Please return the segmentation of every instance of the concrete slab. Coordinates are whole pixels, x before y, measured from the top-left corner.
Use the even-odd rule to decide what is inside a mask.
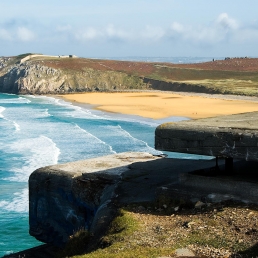
[[[122,173],[130,170],[129,165],[135,162],[144,162],[157,159],[159,158],[147,153],[137,153],[130,152],[119,154],[57,165],[50,166],[38,169],[31,174],[29,180],[29,214],[30,234],[39,240],[46,243],[52,243],[56,245],[61,245],[66,242],[73,233],[81,228],[90,229],[91,226],[97,213],[100,213],[99,218],[104,216],[112,218],[112,208],[109,208],[111,200],[114,195],[114,191]],[[98,226],[101,227],[106,220],[102,219],[103,223],[99,219]],[[105,215],[101,214],[102,207],[105,207]]]
[[[250,113],[245,113],[234,115],[194,120],[191,120],[174,123],[166,123],[161,125],[156,128],[155,137],[155,148],[159,150],[195,154],[241,159],[248,160],[258,161],[258,112],[252,112]]]
[[[147,153],[129,152],[102,157],[41,168],[33,172],[29,179],[29,214],[30,234],[42,242],[58,245],[64,244],[75,231],[82,228],[89,230],[96,236],[103,234],[105,229],[116,213],[117,209],[125,204],[133,203],[150,202],[155,200],[158,188],[169,183],[179,183],[180,178],[179,174],[189,172],[194,170],[207,169],[215,165],[215,160],[205,160],[201,161],[172,159],[157,157]]]

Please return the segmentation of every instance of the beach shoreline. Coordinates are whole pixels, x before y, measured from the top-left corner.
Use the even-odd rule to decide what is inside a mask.
[[[178,117],[178,120],[189,119],[195,119],[249,112],[258,111],[258,98],[245,96],[233,95],[206,94],[202,93],[175,92],[153,91],[129,91],[124,92],[96,92],[56,95],[55,97],[59,98],[81,107],[115,114],[135,116],[140,118],[149,119],[156,121],[166,122],[171,117]]]
[[[139,116],[141,115],[130,113],[132,114],[127,114],[119,112],[112,112],[104,110],[97,108],[99,106],[87,103],[80,102],[72,100],[69,100],[65,98],[60,95],[55,95],[54,98],[67,102],[74,106],[76,106],[88,111],[94,115],[107,118],[107,119],[126,120],[124,121],[138,122],[146,124],[148,124],[151,126],[155,126],[155,127],[163,123],[170,122],[176,122],[186,120],[190,120],[190,118],[188,117],[174,116],[164,117],[166,118],[154,119],[154,118]],[[53,97],[53,95],[49,96]]]

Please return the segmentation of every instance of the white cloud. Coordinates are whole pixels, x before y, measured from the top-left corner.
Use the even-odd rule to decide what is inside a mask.
[[[95,29],[91,27],[87,28],[83,30],[79,30],[79,31],[75,33],[75,37],[77,40],[88,41],[96,39],[100,37],[101,37],[102,33],[101,33]]]
[[[188,25],[184,25],[177,22],[173,22],[167,34],[172,40],[183,41],[191,43],[203,45],[204,44],[209,45],[216,44],[223,41],[230,40],[236,38],[236,35],[241,32],[241,28],[236,20],[229,17],[227,13],[221,13],[215,21],[210,24],[206,25],[200,25],[196,26]]]
[[[229,17],[227,13],[223,13],[219,15],[216,21],[217,24],[221,26],[225,29],[234,29],[232,30],[238,29],[238,25],[237,21]]]
[[[239,42],[257,42],[258,45],[258,28],[253,28],[249,27],[251,28],[241,28],[237,34],[235,35],[235,39]]]
[[[165,31],[164,29],[160,27],[146,26],[145,30],[142,33],[142,37],[150,40],[159,40],[165,35]]]
[[[130,38],[130,34],[127,32],[123,30],[115,28],[113,24],[109,24],[105,30],[105,35],[109,37],[109,38],[116,39],[125,40],[123,39],[128,39]]]
[[[168,27],[156,25],[146,25],[145,27],[139,26],[135,28],[131,27],[127,28],[111,24],[100,27],[91,26],[79,27],[74,24],[60,25],[55,26],[54,29],[34,24],[30,24],[30,28],[39,31],[49,39],[53,39],[61,41],[68,41],[73,39],[84,42],[101,41],[106,42],[110,41],[128,43],[132,42],[140,45],[145,42],[151,43],[152,42],[159,42],[161,43],[168,40],[180,43],[180,42],[196,46],[209,45],[211,46],[223,42],[227,42],[235,40],[243,42],[246,41],[257,40],[258,26],[247,26],[243,27],[240,23],[231,17],[226,13],[221,13],[214,20],[207,24],[202,24],[196,25],[180,23],[176,21],[172,22]],[[11,28],[3,27],[0,30],[0,39],[11,40],[32,41],[35,37],[34,33],[28,29],[27,25],[22,25],[21,22],[17,23]]]
[[[0,29],[0,39],[5,40],[12,40],[12,37],[10,33],[5,29]]]
[[[28,29],[24,27],[18,27],[17,32],[18,39],[22,41],[30,41],[34,39],[35,37],[33,33],[33,32]]]
[[[58,20],[54,23],[47,22],[37,23],[31,23],[27,20],[21,20],[17,19],[6,21],[0,24],[0,40],[6,45],[5,41],[12,41],[21,49],[25,46],[19,46],[19,42],[32,42],[31,46],[37,49],[38,52],[43,52],[40,48],[40,44],[35,45],[33,41],[36,37],[34,31],[43,35],[41,41],[41,49],[48,45],[46,52],[52,50],[53,52],[60,48],[61,44],[63,48],[72,49],[74,46],[74,41],[85,43],[94,50],[99,48],[105,44],[107,49],[111,46],[113,49],[120,44],[121,51],[130,51],[133,53],[142,49],[150,49],[150,53],[157,51],[156,45],[163,46],[159,49],[164,49],[165,54],[173,44],[174,48],[183,49],[187,46],[190,49],[198,50],[201,54],[205,47],[217,49],[221,49],[222,44],[225,48],[231,49],[227,46],[235,46],[235,49],[245,45],[255,46],[258,42],[258,20],[250,22],[242,22],[232,17],[227,13],[221,13],[216,17],[212,17],[210,21],[203,23],[180,22],[173,19],[166,23],[161,23],[158,19],[150,21],[147,25],[144,23],[137,23],[137,27],[134,23],[124,23],[104,24],[94,23],[87,19],[88,24],[83,21],[79,22],[74,20],[65,21],[60,24]],[[102,52],[107,50],[100,48]]]
[[[174,32],[179,33],[185,32],[183,31],[185,30],[183,25],[177,22],[173,22],[171,26],[171,30]]]
[[[60,32],[68,32],[72,30],[72,29],[71,25],[66,25],[62,26],[57,26],[56,30]]]
[[[130,39],[131,37],[130,33],[129,33],[124,30],[118,29],[113,25],[111,24],[106,27],[99,29],[95,29],[97,28],[90,27],[76,31],[74,34],[76,39],[79,40],[85,41],[89,41],[101,39],[108,40],[112,39],[117,40],[123,40]]]

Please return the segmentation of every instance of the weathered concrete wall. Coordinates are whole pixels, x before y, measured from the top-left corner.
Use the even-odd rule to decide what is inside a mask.
[[[29,180],[29,212],[30,234],[42,242],[62,246],[74,232],[81,228],[89,230],[97,240],[104,234],[107,227],[117,212],[118,208],[131,203],[140,203],[157,202],[165,196],[175,200],[184,198],[193,202],[205,198],[215,202],[228,199],[245,200],[257,203],[258,194],[257,179],[250,182],[243,182],[243,178],[239,179],[222,176],[211,177],[196,175],[198,171],[213,171],[215,160],[186,160],[157,157],[147,153],[139,153],[129,152],[92,159],[45,167],[37,170],[32,173]],[[244,171],[248,162],[242,162],[239,170]],[[254,162],[257,166],[249,165],[248,170],[257,170],[258,163]],[[219,161],[220,169],[224,169],[221,161]],[[241,191],[244,187],[247,191]],[[167,204],[163,202],[159,205]]]
[[[29,212],[30,234],[42,242],[51,243],[57,245],[61,245],[67,241],[70,235],[80,228],[85,228],[89,230],[96,236],[102,235],[119,207],[125,204],[134,203],[150,202],[155,200],[158,188],[169,183],[176,184],[179,180],[179,174],[201,169],[205,169],[214,166],[214,160],[208,161],[169,159],[154,156],[147,153],[137,153],[129,152],[92,159],[41,168],[32,173],[29,180]]]
[[[94,224],[94,233],[97,233],[108,220],[111,219],[114,211],[112,208],[113,203],[111,201],[115,196],[116,181],[118,181],[123,173],[129,170],[129,165],[133,162],[154,160],[158,158],[146,153],[126,153],[94,159],[69,163],[41,168],[32,173],[29,180],[29,211],[30,234],[34,236],[39,240],[48,243],[53,243],[59,245],[66,242],[70,236],[77,230],[81,228],[91,229]]]
[[[233,199],[251,203],[258,203],[258,188],[257,180],[253,180],[253,182],[248,181],[244,178],[241,180],[234,180],[234,178],[227,178],[220,176],[216,177],[212,177],[202,176],[190,174],[182,174],[180,180],[182,186],[186,187],[190,187],[196,189],[205,193],[209,192],[206,198],[208,202],[212,201],[216,202],[216,198],[214,201],[214,197],[217,195],[224,195],[225,200],[229,200]]]
[[[252,112],[250,113],[245,113],[234,115],[195,120],[192,120],[175,123],[168,123],[160,125],[156,130],[155,135],[155,146],[158,150],[178,152],[213,156],[230,157],[240,159],[251,160],[258,161],[258,112]]]

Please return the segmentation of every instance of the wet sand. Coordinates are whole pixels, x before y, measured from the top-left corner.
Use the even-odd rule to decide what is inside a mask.
[[[57,96],[76,104],[88,104],[93,105],[93,108],[107,112],[118,113],[130,115],[136,115],[147,118],[158,119],[162,119],[174,116],[186,117],[194,119],[241,113],[247,112],[258,111],[258,98],[239,96],[216,95],[189,93],[182,93],[152,92],[130,92],[94,93],[70,94]]]

